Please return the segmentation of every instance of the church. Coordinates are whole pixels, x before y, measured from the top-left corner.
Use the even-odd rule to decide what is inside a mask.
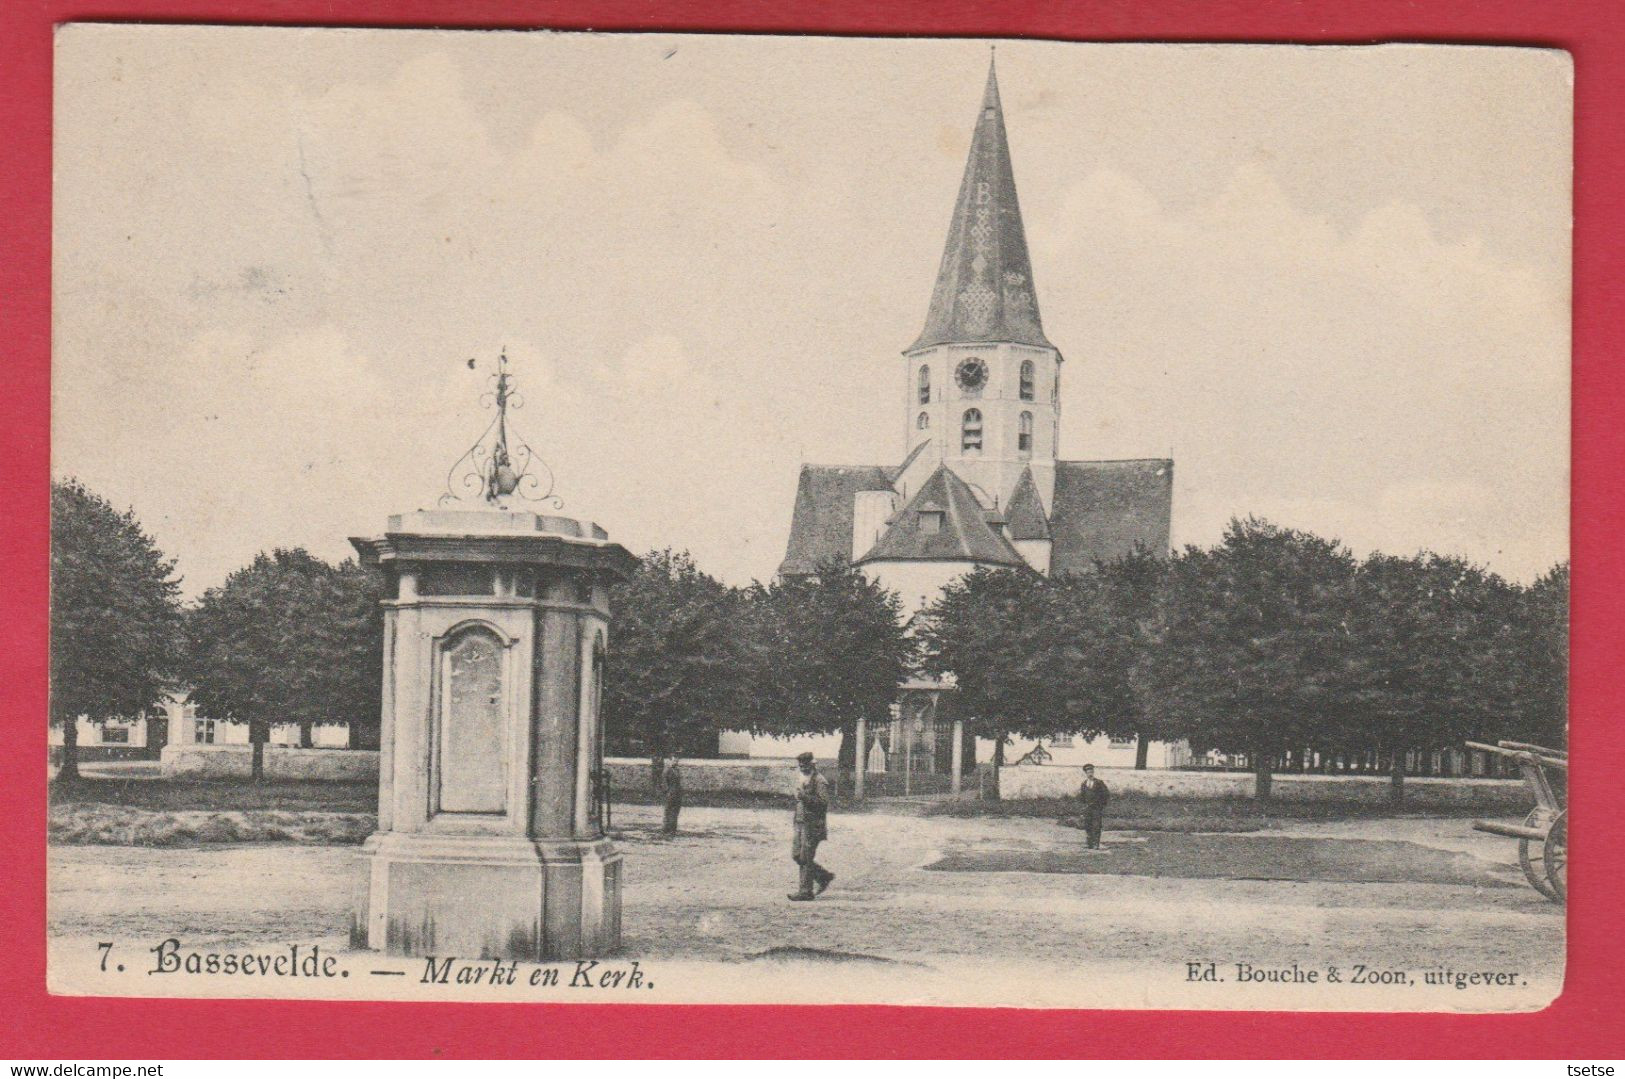
[[[846,558],[900,597],[909,619],[931,604],[949,582],[979,567],[1029,567],[1046,574],[1080,573],[1139,548],[1162,554],[1169,549],[1173,461],[1166,459],[1085,461],[1057,459],[1063,355],[1045,334],[1019,203],[995,68],[991,67],[923,329],[901,355],[899,413],[905,451],[898,465],[802,466],[781,577],[810,573],[830,558]],[[870,771],[931,776],[958,776],[984,747],[972,747],[951,717],[952,686],[931,682],[903,684],[889,727],[870,732],[866,753]],[[778,756],[807,749],[833,759],[837,737],[749,744],[749,756]],[[1059,761],[1073,747],[1100,764],[1134,763],[1132,742],[1123,761],[1110,758],[1111,746],[1072,747],[1061,741],[1048,751]],[[724,736],[723,753],[744,750],[743,736]],[[1160,765],[1172,765],[1176,747],[1158,747]]]

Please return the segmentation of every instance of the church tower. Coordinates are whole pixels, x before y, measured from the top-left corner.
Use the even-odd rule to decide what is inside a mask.
[[[910,455],[900,480],[906,496],[943,463],[969,484],[987,508],[1005,510],[1021,487],[1024,500],[1036,492],[1044,515],[1054,506],[1061,354],[1043,334],[994,67],[992,63],[923,332],[903,354],[905,446]]]
[[[1029,568],[1043,574],[1081,574],[1138,550],[1166,556],[1170,538],[1173,462],[1167,459],[1057,460],[1058,382],[1062,358],[1042,329],[995,72],[991,64],[925,325],[901,361],[905,457],[899,465],[802,465],[780,577],[812,576],[833,560],[847,560],[899,598],[908,619],[928,607],[956,580],[982,567]],[[900,685],[894,720],[875,744],[858,735],[866,762],[878,748],[883,768],[961,775],[974,757],[953,706],[954,686],[913,677]],[[1107,746],[1089,750],[1095,760],[1109,759]],[[784,755],[789,747],[774,747],[761,755]]]

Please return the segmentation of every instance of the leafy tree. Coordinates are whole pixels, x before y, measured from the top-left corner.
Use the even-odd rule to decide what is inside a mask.
[[[1137,740],[1136,769],[1147,768],[1150,741],[1169,735],[1159,713],[1146,707],[1147,697],[1142,683],[1154,641],[1158,608],[1167,573],[1167,559],[1140,548],[1112,562],[1098,563],[1094,574],[1067,582],[1071,588],[1083,587],[1095,595],[1087,609],[1056,620],[1056,627],[1088,644],[1084,663],[1075,669],[1085,673],[1090,692],[1083,697],[1096,705],[1086,729]]]
[[[1056,669],[1083,664],[1081,648],[1074,658],[1064,643],[1055,648],[1053,614],[1058,607],[1086,605],[1090,598],[1074,590],[1057,599],[1052,582],[1026,567],[1006,569],[979,568],[949,584],[920,621],[926,668],[938,677],[952,676],[957,689],[956,703],[971,734],[994,741],[994,771],[1003,764],[1005,743],[1013,736],[1040,738],[1065,731],[1077,717],[1086,713],[1076,693],[1076,679],[1056,677]]]
[[[297,723],[303,746],[309,746],[314,725],[325,722],[349,722],[352,746],[378,727],[381,682],[381,638],[378,583],[373,572],[350,561],[336,567],[297,547],[258,554],[250,565],[231,574],[222,585],[208,590],[188,616],[189,668],[193,699],[205,714],[249,723],[253,778],[264,779],[263,748],[274,722]]]
[[[658,781],[662,759],[671,754],[704,751],[719,731],[750,726],[749,657],[739,624],[743,616],[741,595],[699,570],[688,553],[665,549],[647,554],[629,579],[615,586],[610,603],[615,619],[606,671],[602,707],[606,734],[623,751],[641,751],[649,755],[654,779]]]
[[[753,731],[781,736],[841,732],[837,761],[839,769],[855,768],[860,749],[855,741],[859,717],[875,723],[887,716],[898,686],[914,664],[915,644],[902,621],[898,597],[843,560],[821,564],[814,574],[783,579],[770,585],[756,585],[749,594],[751,693],[760,706],[751,718]]]
[[[323,626],[331,647],[334,667],[327,689],[331,694],[331,716],[348,725],[349,749],[378,748],[380,734],[383,636],[382,579],[378,570],[349,557],[340,563],[327,583],[331,598],[331,616]],[[308,725],[301,723],[302,742],[309,745],[312,733]]]
[[[1570,569],[1567,561],[1552,568],[1519,596],[1518,683],[1513,695],[1519,721],[1513,738],[1559,749],[1567,746],[1568,702]]]
[[[130,510],[119,511],[72,479],[52,484],[50,724],[63,726],[64,744],[59,779],[72,780],[78,777],[77,718],[84,715],[98,721],[157,708],[174,679],[181,648],[181,618],[174,562],[165,558]]]
[[[1031,577],[1024,583],[1030,592],[1021,603],[994,606],[991,617],[1001,620],[1019,619],[1023,624],[1016,630],[1033,650],[1028,661],[998,675],[988,671],[977,679],[994,678],[1008,690],[1007,715],[1022,715],[1021,732],[1030,738],[1060,732],[1092,738],[1104,732],[1132,734],[1137,713],[1131,676],[1135,643],[1119,623],[1116,595],[1111,583],[1099,572],[1049,579]]]
[[[1349,672],[1350,710],[1359,723],[1342,741],[1378,745],[1390,756],[1391,798],[1397,804],[1403,800],[1404,758],[1408,749],[1440,749],[1502,726],[1513,673],[1518,669],[1512,632],[1517,594],[1505,581],[1458,558],[1427,554],[1408,559],[1373,553],[1353,575],[1347,624],[1354,656]]]
[[[1251,518],[1231,521],[1219,546],[1208,550],[1189,547],[1172,561],[1144,677],[1149,706],[1163,711],[1170,725],[1196,744],[1250,755],[1255,769],[1255,798],[1269,800],[1274,757],[1286,748],[1301,745],[1313,735],[1315,724],[1342,720],[1350,645],[1345,625],[1354,560],[1341,544]]]

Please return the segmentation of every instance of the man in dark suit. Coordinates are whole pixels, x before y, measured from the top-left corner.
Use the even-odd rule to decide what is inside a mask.
[[[1109,791],[1105,783],[1095,777],[1095,770],[1093,764],[1086,764],[1083,769],[1084,778],[1077,795],[1083,804],[1083,820],[1088,848],[1099,848],[1103,824],[1104,812],[1109,799]]]
[[[800,869],[800,890],[787,896],[793,901],[809,901],[826,889],[836,876],[815,862],[818,845],[827,837],[827,815],[828,797],[827,784],[816,770],[813,753],[805,752],[797,757],[799,771],[796,792],[792,857]]]

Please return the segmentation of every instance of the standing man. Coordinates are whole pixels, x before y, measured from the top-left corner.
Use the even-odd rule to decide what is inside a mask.
[[[792,857],[800,868],[800,890],[787,896],[791,901],[810,901],[828,888],[835,875],[817,864],[815,858],[818,846],[827,836],[827,785],[814,766],[814,756],[810,751],[798,755],[799,774],[796,792]]]
[[[678,757],[674,755],[667,759],[661,778],[661,790],[664,806],[663,835],[672,836],[677,833],[678,819],[682,804],[683,789]]]
[[[1095,777],[1095,770],[1093,764],[1086,764],[1083,769],[1084,777],[1078,795],[1083,805],[1083,819],[1088,848],[1094,849],[1099,848],[1103,824],[1104,813],[1109,797],[1109,791],[1105,783]]]

